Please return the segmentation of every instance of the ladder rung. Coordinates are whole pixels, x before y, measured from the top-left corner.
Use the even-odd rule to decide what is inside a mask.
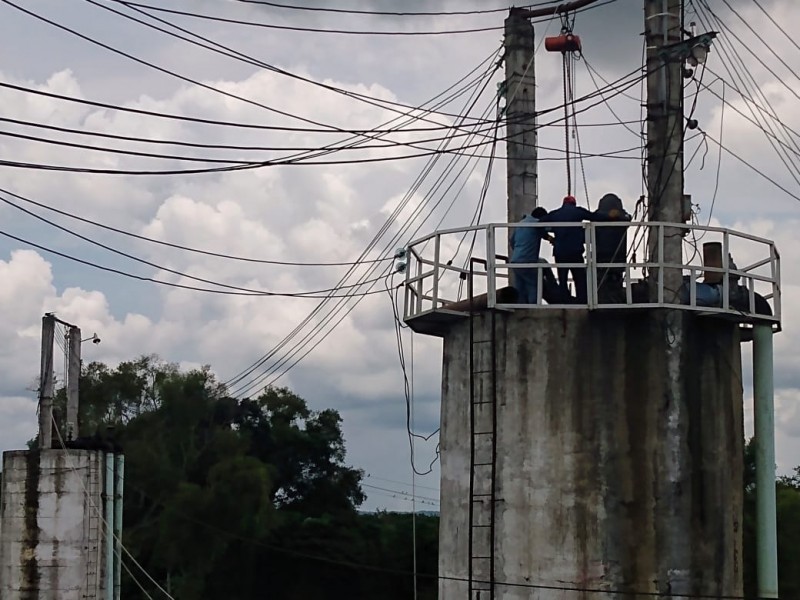
[[[483,431],[479,432],[473,432],[474,437],[475,436],[482,435],[493,435],[494,433],[494,431]]]
[[[474,405],[491,404],[495,403],[492,401],[476,401],[478,402],[473,401],[472,404]]]
[[[473,502],[475,501],[474,498],[485,497],[490,497],[493,495],[490,493],[474,493],[472,494],[473,498]]]
[[[474,560],[489,560],[493,557],[489,556],[472,556],[471,559]]]
[[[494,340],[488,339],[484,339],[486,340],[473,340],[472,344],[481,344],[486,343],[490,343]]]
[[[489,373],[493,373],[495,371],[492,369],[487,369],[489,370],[484,370],[472,371],[472,374],[475,375],[485,374]]]
[[[490,466],[494,463],[488,462],[484,462],[480,463],[473,463],[473,466]]]
[[[473,524],[472,523],[472,528],[487,528],[491,527],[491,525]]]

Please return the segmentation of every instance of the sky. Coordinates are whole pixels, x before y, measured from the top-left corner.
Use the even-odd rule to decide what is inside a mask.
[[[355,272],[371,280],[391,270],[393,250],[436,228],[467,226],[478,203],[490,161],[457,155],[449,176],[442,160],[417,190],[413,186],[428,159],[400,157],[420,151],[406,146],[342,150],[325,158],[347,164],[281,165],[229,172],[171,175],[122,175],[64,172],[9,166],[7,162],[140,171],[185,169],[221,165],[128,155],[43,143],[30,137],[167,155],[219,160],[264,161],[349,139],[342,131],[386,129],[401,104],[418,108],[467,76],[482,75],[502,44],[502,29],[445,35],[350,35],[267,28],[144,10],[143,14],[112,0],[4,0],[0,5],[0,83],[127,108],[220,121],[329,131],[294,131],[221,126],[112,110],[1,87],[0,195],[86,238],[78,239],[6,203],[0,203],[0,230],[17,238],[0,237],[0,333],[0,450],[21,448],[35,434],[41,315],[50,311],[103,342],[83,345],[83,358],[112,364],[153,353],[189,369],[209,364],[222,382],[234,377],[272,349],[316,308],[316,298],[219,295],[165,286],[95,269],[32,246],[29,242],[120,271],[182,285],[212,287],[188,276],[255,290],[295,292],[333,289],[349,267],[272,265],[197,254],[120,235],[12,198],[7,192],[134,234],[227,255],[298,263],[347,263],[358,259],[408,193],[409,202],[384,235]],[[785,474],[800,463],[800,337],[795,333],[800,281],[793,240],[800,221],[798,172],[753,121],[774,110],[769,126],[782,145],[798,151],[795,133],[784,139],[787,126],[800,131],[800,98],[792,65],[800,63],[800,48],[777,29],[800,25],[800,6],[788,0],[723,0],[709,3],[722,23],[705,71],[686,82],[686,98],[700,129],[686,135],[686,187],[698,209],[698,220],[775,240],[782,256],[783,330],[776,338],[776,436],[778,469]],[[274,358],[303,359],[279,378],[248,379],[250,393],[267,383],[290,386],[315,409],[336,408],[342,415],[349,463],[366,471],[367,509],[410,510],[411,473],[404,390],[391,302],[383,282],[339,292],[372,290],[359,301],[345,298],[336,329],[320,329],[320,313]],[[584,101],[578,118],[585,184],[578,163],[573,168],[579,202],[594,204],[605,192],[617,192],[631,212],[642,191],[640,149],[641,87],[637,83],[618,95],[606,90],[608,103]],[[160,0],[152,5],[237,21],[306,28],[404,32],[502,28],[505,12],[417,17],[301,11],[230,0]],[[576,15],[574,28],[583,40],[583,59],[575,64],[575,97],[583,96],[641,67],[643,15],[640,1],[619,0]],[[441,341],[402,331],[407,370],[413,381],[414,428],[425,437],[439,427]],[[540,130],[539,194],[544,207],[556,208],[565,191],[564,130],[559,124]],[[452,125],[468,104],[468,92],[410,125],[427,131],[394,132],[381,139],[433,148],[444,126]],[[501,1],[448,1],[338,0],[323,5],[364,10],[462,11],[508,7]],[[535,60],[538,109],[562,105],[561,56],[539,51]],[[481,222],[501,222],[505,214],[505,149],[499,142]],[[242,62],[175,38],[122,15],[166,28],[174,24],[250,58]],[[438,468],[416,479],[419,511],[438,509]],[[139,143],[37,128],[18,121],[96,133],[192,143],[196,146]],[[749,345],[743,345],[746,425],[752,431],[752,380]],[[471,114],[492,109],[502,69],[486,76],[484,92]],[[746,72],[769,107],[753,112],[739,93]],[[424,472],[436,456],[436,435],[415,445],[416,468]],[[268,65],[329,86],[379,100],[379,106],[267,69]],[[440,203],[427,220],[414,213],[429,191]],[[687,19],[706,31],[709,14],[687,3]],[[537,44],[561,25],[552,20],[535,25]],[[95,241],[153,264],[138,263],[91,243]],[[202,148],[196,145],[236,146],[241,149]],[[242,150],[243,145],[286,150]]]

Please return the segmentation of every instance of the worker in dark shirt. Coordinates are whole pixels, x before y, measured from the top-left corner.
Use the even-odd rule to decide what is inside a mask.
[[[595,242],[594,255],[597,264],[625,263],[627,254],[627,227],[621,226],[612,226],[606,227],[600,226],[595,229]],[[600,302],[623,302],[623,275],[624,269],[620,267],[597,267],[598,294]],[[600,200],[595,215],[595,220],[606,220],[612,222],[631,222],[631,217],[624,209],[622,200],[612,192],[604,195]]]
[[[553,249],[553,255],[556,263],[584,263],[584,252],[585,232],[583,227],[574,227],[553,227],[554,240]],[[543,217],[540,221],[555,223],[567,223],[587,221],[608,220],[606,216],[593,213],[582,207],[578,207],[574,196],[566,196],[563,200],[562,206]],[[564,297],[568,297],[568,276],[571,271],[575,286],[576,302],[580,304],[587,303],[587,290],[586,269],[582,265],[573,267],[558,267],[557,271],[559,283]]]

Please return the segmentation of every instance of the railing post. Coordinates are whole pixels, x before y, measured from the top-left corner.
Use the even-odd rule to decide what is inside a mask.
[[[441,235],[437,232],[434,242],[434,257],[433,264],[434,262],[433,278],[432,301],[432,309],[435,310],[438,308],[438,295],[439,273],[440,253]]]
[[[659,224],[658,227],[658,274],[658,292],[657,296],[659,305],[664,305],[664,269],[665,271],[664,262],[664,228],[663,224]]]
[[[495,237],[494,225],[491,224],[487,226],[487,238],[486,242],[487,250],[487,304],[488,308],[494,308],[496,305],[496,266]],[[513,278],[509,272],[509,280],[513,282]]]
[[[722,307],[725,311],[729,309],[730,286],[730,275],[729,271],[730,267],[729,256],[729,238],[727,230],[723,232],[722,266],[723,264],[723,290]]]
[[[416,284],[418,288],[416,296],[416,310],[415,314],[419,315],[422,311],[422,306],[424,291],[424,282],[422,278],[423,267],[422,256],[419,256],[417,263]]]
[[[770,244],[771,256],[771,275],[772,280],[774,313],[780,323],[781,317],[781,301],[780,260],[780,256],[777,251],[773,242],[773,244]]]
[[[410,282],[411,258],[413,255],[410,245],[407,251],[407,263],[405,271],[404,300],[404,318],[407,319],[410,315],[410,306],[411,286]]]
[[[587,249],[587,298],[588,308],[592,309],[598,305],[599,285],[597,273],[597,264],[595,248],[596,238],[595,223],[589,223],[585,226],[585,242]]]

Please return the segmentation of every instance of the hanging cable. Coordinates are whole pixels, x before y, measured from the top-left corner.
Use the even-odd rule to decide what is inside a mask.
[[[569,67],[569,59],[567,53],[562,53],[562,73],[564,116],[565,150],[566,182],[566,195],[572,195],[571,186],[570,150],[569,137],[569,97],[568,93]]]

